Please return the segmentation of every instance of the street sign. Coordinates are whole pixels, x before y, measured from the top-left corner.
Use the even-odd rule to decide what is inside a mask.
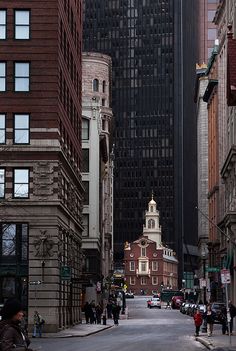
[[[222,269],[221,272],[221,280],[222,284],[230,284],[231,282],[230,271],[227,269]]]
[[[205,278],[201,278],[199,279],[199,283],[200,289],[201,289],[205,287],[206,287],[207,283]]]
[[[71,267],[67,266],[62,266],[61,269],[60,273],[61,279],[62,280],[70,280],[71,278]]]
[[[220,268],[218,267],[207,267],[206,270],[206,272],[220,272]]]

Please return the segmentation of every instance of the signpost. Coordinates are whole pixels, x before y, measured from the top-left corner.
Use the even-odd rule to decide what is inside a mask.
[[[61,280],[71,280],[71,267],[67,266],[61,266],[60,277],[61,275]]]
[[[229,340],[231,346],[231,339],[230,324],[230,320],[231,320],[230,316],[229,307],[228,290],[228,284],[232,283],[231,282],[230,272],[229,270],[224,268],[224,269],[221,270],[221,283],[225,285],[226,297],[226,302],[227,314],[227,318],[229,334]]]
[[[206,272],[214,272],[215,273],[220,272],[220,268],[218,267],[206,267]]]

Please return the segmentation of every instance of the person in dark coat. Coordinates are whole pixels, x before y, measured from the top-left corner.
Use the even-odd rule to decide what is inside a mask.
[[[99,303],[96,307],[96,322],[97,324],[101,324],[101,320],[102,312],[103,312],[102,308],[100,304]]]
[[[227,311],[226,307],[222,307],[218,318],[219,318],[219,320],[222,326],[222,334],[225,335],[223,334],[228,334],[227,316]]]
[[[90,323],[89,322],[91,311],[91,307],[87,301],[84,306],[85,320],[86,318],[86,324]]]
[[[205,315],[207,326],[207,331],[208,337],[212,336],[213,331],[213,327],[215,318],[215,313],[212,311],[211,306],[212,305],[208,305],[207,308],[207,312],[206,310]]]
[[[118,326],[119,322],[118,324],[119,316],[121,308],[117,303],[118,302],[114,302],[114,304],[112,306],[112,312],[114,323],[114,325]]]
[[[229,305],[230,319],[230,331],[231,335],[233,331],[233,320],[236,315],[236,307],[233,305],[231,301],[229,301]]]
[[[20,302],[16,298],[11,298],[6,301],[0,313],[2,319],[0,322],[0,339],[1,351],[31,351],[33,350],[28,348],[30,342],[27,336],[21,327],[21,322],[24,316],[23,309]]]

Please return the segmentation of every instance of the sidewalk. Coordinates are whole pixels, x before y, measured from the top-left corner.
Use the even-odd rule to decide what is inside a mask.
[[[85,337],[102,331],[110,328],[113,327],[113,321],[111,320],[107,320],[107,325],[97,324],[84,324],[86,323],[76,325],[76,326],[60,331],[56,333],[43,333],[43,338],[60,338],[81,337]]]
[[[227,335],[222,335],[221,331],[218,331],[218,330],[214,332],[212,337],[208,337],[206,333],[201,333],[203,334],[198,337],[196,337],[196,340],[203,344],[206,347],[210,350],[213,350],[218,348],[222,348],[222,351],[225,350],[230,350],[235,351],[236,349],[236,335],[231,335],[231,346],[229,343],[229,336]]]

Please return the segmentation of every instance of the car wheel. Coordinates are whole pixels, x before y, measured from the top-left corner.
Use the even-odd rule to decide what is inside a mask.
[[[161,306],[158,308],[161,309]]]

